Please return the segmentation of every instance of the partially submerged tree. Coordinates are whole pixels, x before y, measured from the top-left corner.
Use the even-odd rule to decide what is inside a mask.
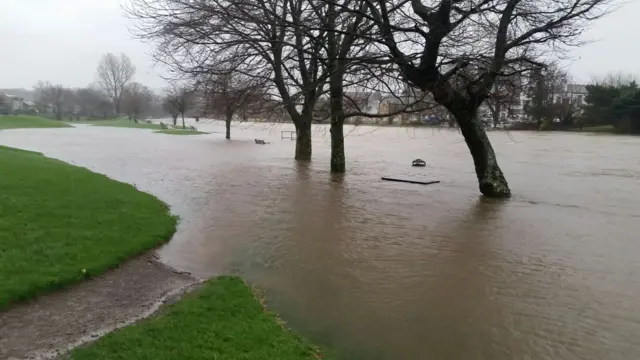
[[[129,117],[132,121],[137,122],[141,115],[147,111],[154,100],[154,96],[150,89],[140,83],[132,82],[123,88],[121,103],[122,109]]]
[[[235,115],[241,115],[246,118],[253,112],[257,113],[264,102],[266,94],[265,81],[251,76],[246,76],[233,71],[218,71],[218,73],[211,76],[202,81],[200,86],[203,90],[205,106],[205,113],[218,117],[224,118],[226,129],[226,140],[231,138],[231,123]]]
[[[177,85],[175,84],[165,90],[165,94],[162,101],[163,108],[171,114],[173,121],[173,125],[176,126],[178,116],[182,114],[182,124],[183,128],[186,128],[184,117],[187,111],[189,111],[194,101],[195,92],[191,87],[184,85]]]
[[[199,1],[177,0],[131,0],[127,10],[130,16],[138,21],[137,35],[144,39],[151,39],[158,42],[155,57],[176,73],[198,78],[221,73],[211,69],[221,66],[243,76],[270,83],[272,98],[278,98],[297,130],[295,158],[299,160],[310,160],[312,151],[311,140],[311,129],[314,106],[327,80],[321,62],[322,45],[326,35],[325,31],[317,30],[311,39],[302,26],[318,25],[317,16],[308,0],[267,0],[263,1],[241,0],[230,2],[223,0]]]
[[[112,101],[116,114],[120,114],[121,108],[122,94],[127,83],[132,80],[136,70],[129,57],[122,52],[119,57],[111,53],[106,53],[99,62],[97,69],[98,83],[103,90]]]
[[[171,115],[174,128],[177,124],[177,119],[180,113],[179,108],[179,102],[177,96],[168,90],[162,99],[162,103],[163,109]]]
[[[509,197],[511,193],[507,182],[499,166],[492,146],[477,116],[477,109],[489,96],[497,79],[528,71],[543,64],[539,59],[548,51],[561,49],[567,46],[579,44],[579,36],[588,23],[604,15],[610,0],[411,0],[410,4],[405,0],[366,0],[368,5],[367,14],[378,26],[382,44],[387,48],[389,57],[395,62],[405,79],[413,86],[433,94],[434,99],[448,109],[457,121],[473,159],[481,193],[491,197]]]

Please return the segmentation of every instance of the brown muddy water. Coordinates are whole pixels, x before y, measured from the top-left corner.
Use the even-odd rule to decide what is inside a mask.
[[[347,132],[348,174],[342,178],[329,175],[329,137],[326,128],[315,128],[313,163],[298,167],[292,159],[294,142],[280,139],[280,132],[292,126],[240,125],[232,129],[233,142],[224,141],[220,124],[198,124],[200,129],[220,131],[211,135],[186,137],[155,134],[146,130],[88,127],[69,129],[16,130],[0,132],[0,144],[38,151],[133,184],[167,201],[182,219],[175,239],[160,251],[162,259],[168,264],[202,277],[237,271],[266,291],[269,305],[295,329],[353,359],[621,359],[640,359],[640,138],[580,134],[492,133],[491,137],[515,197],[502,203],[479,198],[467,148],[458,132],[445,130],[361,127]],[[427,186],[382,182],[380,176],[443,181],[437,185]],[[410,168],[411,161],[419,156],[427,161],[427,168]],[[254,145],[253,138],[267,139],[271,145]]]

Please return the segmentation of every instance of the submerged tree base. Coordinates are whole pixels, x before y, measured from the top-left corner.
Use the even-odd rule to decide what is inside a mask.
[[[479,179],[479,188],[481,193],[485,196],[493,198],[507,198],[511,197],[511,192],[507,182],[501,172],[489,174],[482,179]]]
[[[312,156],[312,147],[311,128],[310,124],[308,125],[303,125],[297,128],[296,146],[295,151],[295,160],[304,161],[310,161]]]

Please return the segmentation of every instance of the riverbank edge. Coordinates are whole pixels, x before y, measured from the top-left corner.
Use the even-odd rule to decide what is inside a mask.
[[[58,162],[65,167],[69,166],[100,177],[112,182],[127,186],[162,204],[172,224],[169,235],[163,236],[148,249],[125,256],[125,259],[109,266],[103,271],[79,278],[74,282],[62,284],[51,289],[40,290],[36,295],[21,301],[13,301],[0,310],[0,358],[15,359],[52,359],[86,342],[152,315],[166,302],[189,291],[191,287],[202,282],[190,275],[161,262],[155,252],[174,238],[177,229],[179,217],[171,213],[169,205],[162,201],[152,194],[141,191],[134,186],[59,159],[47,156],[40,152],[0,145],[0,151],[22,155],[36,156],[45,160]],[[113,316],[116,315],[114,323],[106,325]],[[118,318],[118,312],[122,312],[122,317]],[[26,129],[38,129],[32,127]]]
[[[155,252],[174,237],[175,232],[171,236],[151,250],[123,262],[118,267],[107,270],[103,273],[56,291],[47,292],[28,301],[15,303],[10,307],[0,311],[0,357],[12,360],[31,360],[35,359],[50,360],[68,358],[76,348],[89,346],[105,336],[126,327],[136,326],[146,319],[150,319],[169,310],[170,306],[183,300],[186,295],[196,292],[209,282],[215,281],[218,277],[207,280],[197,279],[162,262]],[[240,278],[234,277],[241,280],[253,295],[253,299],[283,332],[292,335],[291,339],[308,345],[311,352],[317,350],[312,344],[284,326],[282,321],[273,313],[266,309],[259,293]],[[151,295],[146,298],[142,296],[134,296],[133,301],[127,301],[128,308],[122,309],[123,317],[112,322],[109,314],[120,310],[117,299],[108,304],[113,295],[119,293],[126,295],[137,294]],[[72,166],[77,166],[33,151],[10,147],[2,147],[7,150],[34,154],[59,161]],[[135,269],[142,266],[150,268],[148,277]],[[139,291],[139,286],[146,286],[153,291]],[[123,289],[118,287],[125,283]],[[96,293],[96,287],[101,290]]]
[[[158,306],[143,317],[95,336],[83,338],[64,354],[42,360],[131,359],[144,352],[144,359],[179,359],[175,353],[189,349],[189,356],[193,358],[206,358],[215,354],[222,359],[235,359],[240,355],[256,359],[307,360],[334,359],[335,354],[322,354],[323,349],[288,327],[278,314],[268,309],[265,303],[264,293],[238,275],[219,275],[175,291],[158,301]]]
[[[22,161],[23,168],[13,169],[14,173],[25,174],[43,164],[49,166],[38,170],[58,170],[63,169],[68,172],[70,179],[72,170],[80,178],[85,180],[89,179],[98,184],[108,184],[137,194],[142,199],[148,200],[146,210],[160,210],[156,215],[151,216],[159,220],[153,223],[161,226],[162,232],[158,233],[154,230],[149,233],[139,234],[122,233],[123,238],[135,236],[140,236],[140,240],[132,246],[125,243],[121,250],[114,255],[108,256],[106,261],[89,258],[82,258],[85,269],[77,276],[65,271],[56,274],[55,280],[33,288],[23,294],[19,293],[17,297],[9,298],[0,309],[0,313],[9,310],[14,306],[32,301],[51,292],[61,291],[93,279],[121,266],[124,262],[155,251],[170,241],[176,233],[179,219],[176,215],[172,214],[169,205],[152,194],[139,190],[134,185],[122,182],[80,166],[74,165],[62,160],[47,156],[40,152],[5,146],[0,146],[0,150],[6,154],[13,153],[17,156],[26,156]],[[27,237],[27,233],[41,231],[43,224],[37,223],[32,230],[23,230],[25,239],[31,241],[38,240]],[[42,204],[38,200],[33,204],[28,203],[27,208],[18,208],[18,213],[29,210],[34,206],[41,211]],[[27,192],[27,196],[19,192],[15,194],[7,192],[10,200],[12,195],[27,199],[32,198],[35,193]],[[74,255],[75,248],[69,248],[68,239],[73,239],[72,235],[66,237],[67,244],[62,246],[63,250],[71,252],[69,256]],[[17,185],[8,180],[9,185],[15,185],[19,188],[25,188],[23,184]],[[68,231],[60,235],[71,235]],[[15,261],[23,261],[18,256]],[[8,166],[16,164],[9,161]],[[59,203],[54,201],[54,206]],[[109,240],[105,238],[100,241]]]
[[[8,355],[8,360],[50,360],[65,359],[74,349],[94,342],[108,334],[154,316],[162,310],[165,305],[177,302],[185,295],[199,288],[205,280],[195,278],[184,272],[175,269],[160,261],[154,250],[127,261],[119,268],[110,270],[98,277],[72,286],[67,289],[44,295],[30,302],[19,304],[0,313],[0,351],[0,358]],[[42,321],[43,317],[49,319],[46,323]],[[146,267],[145,271],[138,271],[142,267]]]

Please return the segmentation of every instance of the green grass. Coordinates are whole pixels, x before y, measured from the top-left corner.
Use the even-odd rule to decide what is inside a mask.
[[[178,302],[165,308],[156,316],[106,335],[96,342],[72,351],[69,357],[74,360],[185,360],[189,359],[242,360],[311,360],[323,358],[314,346],[284,328],[276,317],[265,310],[250,288],[240,279],[233,277],[219,277],[208,282],[200,289],[188,295]]]
[[[208,134],[207,132],[195,131],[187,130],[177,129],[175,130],[165,130],[155,131],[155,133],[169,134],[172,135],[199,135]]]
[[[611,125],[605,125],[601,126],[583,127],[582,130],[577,130],[584,132],[608,133],[616,133],[617,131],[615,127]]]
[[[151,249],[170,239],[176,228],[176,218],[171,216],[166,205],[151,195],[138,191],[132,186],[109,179],[105,176],[46,157],[38,153],[4,147],[0,147],[0,235],[0,310],[15,302],[29,299],[45,292],[61,288],[102,273],[127,259]]]
[[[36,116],[24,115],[0,115],[0,130],[5,129],[30,128],[58,128],[71,127],[63,122],[44,118]]]
[[[82,121],[79,123],[90,124],[95,126],[110,127],[137,128],[148,129],[161,129],[160,125],[154,123],[150,124],[140,120],[137,123],[129,120],[126,118],[120,118],[122,119],[108,120],[90,120]]]

